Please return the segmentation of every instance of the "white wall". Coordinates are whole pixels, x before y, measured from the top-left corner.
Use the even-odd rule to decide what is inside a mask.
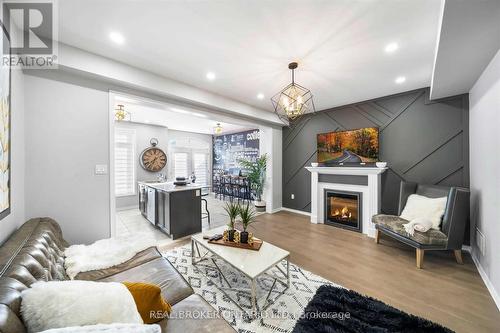
[[[268,160],[266,172],[266,182],[263,194],[263,198],[266,202],[266,213],[272,213],[278,210],[282,207],[282,131],[283,130],[265,126],[259,126],[260,136],[260,141],[259,145],[260,155],[267,154],[268,156]]]
[[[282,135],[283,131],[280,129],[272,128],[273,152],[272,156],[273,160],[272,167],[273,169],[272,174],[273,192],[272,194],[273,198],[272,213],[282,208],[282,187],[283,183],[282,178],[282,172],[283,168],[282,163],[282,156],[283,152],[282,145]]]
[[[479,268],[487,285],[499,308],[500,304],[499,292],[500,288],[500,178],[498,172],[500,164],[500,137],[498,133],[500,122],[500,51],[498,51],[471,90],[469,95],[470,107],[470,166],[472,238],[473,254],[479,263]],[[486,241],[486,250],[483,256],[475,245],[475,226],[484,234]]]
[[[107,92],[43,78],[25,75],[25,82],[26,184],[26,217],[50,216],[60,223],[65,239],[72,243],[87,243],[110,236],[110,182],[109,175],[94,175],[95,164],[109,164],[109,127],[108,96]]]
[[[156,180],[160,172],[166,175],[167,171],[166,168],[158,173],[146,171],[141,167],[139,158],[144,149],[151,147],[150,142],[151,138],[157,138],[159,142],[158,147],[167,153],[168,147],[168,134],[169,130],[165,127],[145,124],[119,122],[115,122],[115,130],[121,128],[134,129],[136,133],[135,160],[136,176],[136,180],[139,181]],[[122,209],[134,207],[138,207],[138,193],[134,194],[136,195],[116,197],[116,209]]]
[[[0,221],[0,244],[14,231],[25,222],[25,202],[24,198],[25,174],[25,170],[24,117],[24,76],[20,70],[12,70],[11,79],[11,214]]]

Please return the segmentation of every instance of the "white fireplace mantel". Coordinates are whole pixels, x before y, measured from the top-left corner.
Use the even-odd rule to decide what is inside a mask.
[[[364,233],[373,238],[375,231],[371,219],[372,216],[379,213],[380,209],[381,185],[381,174],[387,170],[387,168],[369,167],[305,167],[311,174],[311,223],[324,223],[324,189],[351,191],[357,191],[363,194],[362,207],[363,211],[362,218],[362,229]],[[352,184],[323,182],[319,182],[319,174],[338,175],[363,176],[367,176],[367,185]]]

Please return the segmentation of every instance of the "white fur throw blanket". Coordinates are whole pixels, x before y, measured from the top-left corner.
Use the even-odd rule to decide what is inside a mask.
[[[141,324],[101,324],[97,325],[78,326],[46,330],[40,333],[161,333],[161,327],[155,324],[151,325]]]
[[[133,257],[139,252],[148,248],[156,245],[156,241],[148,234],[136,234],[132,236],[121,238],[112,238],[100,240],[90,245],[73,245],[67,248],[64,253],[65,257],[65,261],[64,266],[68,275],[72,280],[78,273],[96,270],[103,269],[115,266],[125,262]]]
[[[426,232],[430,229],[431,229],[433,225],[432,221],[427,218],[425,218],[419,217],[412,220],[408,223],[407,224],[403,224],[403,228],[404,226],[406,232],[412,236],[414,235],[414,231],[416,230],[420,232]]]
[[[21,314],[29,332],[38,332],[50,329],[75,326],[120,323],[143,324],[143,321],[137,309],[133,296],[124,284],[115,282],[100,282],[71,280],[61,281],[37,282],[22,291]]]

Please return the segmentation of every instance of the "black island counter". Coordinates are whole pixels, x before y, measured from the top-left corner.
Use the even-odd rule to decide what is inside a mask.
[[[165,233],[175,239],[198,233],[202,231],[201,213],[201,194],[202,186],[198,185],[190,184],[183,186],[177,186],[170,182],[138,182],[139,192],[139,207],[142,215],[151,223]]]

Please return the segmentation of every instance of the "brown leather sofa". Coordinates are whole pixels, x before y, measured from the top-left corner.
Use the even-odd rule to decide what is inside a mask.
[[[20,314],[21,292],[36,281],[65,280],[69,279],[65,273],[63,251],[68,246],[67,242],[63,239],[61,229],[55,221],[49,218],[37,218],[27,222],[16,231],[0,248],[0,333],[23,333],[27,331]],[[138,281],[154,283],[160,286],[164,296],[172,306],[171,319],[165,319],[158,323],[162,328],[162,332],[234,332],[233,328],[223,319],[212,317],[217,312],[203,298],[193,292],[192,288],[168,260],[161,256],[156,248],[152,247],[137,254],[134,258],[120,265],[107,269],[81,273],[75,279],[102,281]],[[190,319],[188,313],[196,313]],[[201,313],[202,319],[196,316]]]

